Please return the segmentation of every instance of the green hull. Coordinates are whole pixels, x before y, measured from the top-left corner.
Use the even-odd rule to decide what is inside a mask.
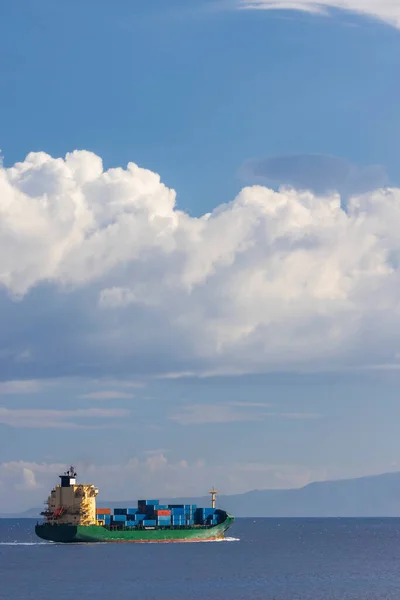
[[[35,528],[36,535],[42,539],[55,542],[63,543],[134,542],[140,543],[149,542],[174,542],[209,541],[223,539],[225,533],[231,526],[234,520],[233,516],[227,515],[225,520],[218,525],[211,527],[173,528],[159,528],[149,529],[129,528],[116,530],[96,525],[87,526],[77,525],[63,525],[37,524]]]

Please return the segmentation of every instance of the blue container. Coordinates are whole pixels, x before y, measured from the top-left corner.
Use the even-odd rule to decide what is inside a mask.
[[[126,514],[129,515],[136,515],[137,512],[138,514],[138,509],[136,508],[128,508],[125,510],[127,510]]]
[[[136,527],[138,524],[138,522],[136,521],[127,521],[126,524],[127,527]]]
[[[103,521],[104,521],[105,524],[108,525],[111,523],[111,516],[109,515],[97,515],[97,519]]]
[[[135,515],[135,519],[139,521],[142,521],[146,519],[147,515],[142,513],[138,513]]]
[[[182,515],[182,517],[185,513],[184,508],[171,508],[172,515]]]
[[[114,511],[114,515],[126,515],[127,513],[127,509],[125,508],[115,508]]]
[[[125,522],[126,520],[126,515],[114,515],[113,517],[113,521],[120,523],[121,522]]]
[[[138,505],[159,505],[159,500],[139,500],[138,503]]]
[[[148,519],[143,521],[143,525],[146,527],[155,527],[157,523],[156,524],[156,520],[148,520]]]
[[[167,506],[169,507],[167,508],[174,509],[184,509],[184,505],[182,504],[171,504]]]

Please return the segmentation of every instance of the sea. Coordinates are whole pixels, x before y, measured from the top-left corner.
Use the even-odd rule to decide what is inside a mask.
[[[227,541],[165,544],[108,544],[66,545],[42,542],[34,534],[35,520],[0,520],[0,600],[7,600],[147,600],[400,600],[400,519],[266,519],[236,519]]]

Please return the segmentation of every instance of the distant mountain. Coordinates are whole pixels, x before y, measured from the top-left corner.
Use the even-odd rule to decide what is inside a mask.
[[[33,508],[26,511],[19,513],[0,513],[0,518],[32,518],[30,519],[36,518],[40,518],[40,512],[44,509],[42,508]]]
[[[280,490],[256,490],[241,494],[218,497],[218,506],[238,517],[367,517],[380,516],[385,517],[400,516],[400,472],[353,479],[312,483],[300,489]],[[159,499],[163,503],[195,503],[201,506],[208,506],[210,502],[209,495],[197,498],[189,498]],[[137,506],[137,500],[121,501],[107,501],[99,498],[98,505],[112,508],[119,507]],[[24,513],[16,515],[1,515],[4,517],[33,518],[38,516],[41,509],[32,509]]]

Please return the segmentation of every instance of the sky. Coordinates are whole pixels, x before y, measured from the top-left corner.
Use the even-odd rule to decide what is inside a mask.
[[[399,163],[400,113],[400,3],[374,0],[184,0],[71,0],[68,4],[46,0],[14,0],[0,8],[0,101],[0,513],[38,507],[69,463],[75,464],[81,481],[95,482],[103,499],[201,495],[214,484],[225,494],[303,486],[313,482],[400,470],[399,404],[400,364],[400,186]]]

